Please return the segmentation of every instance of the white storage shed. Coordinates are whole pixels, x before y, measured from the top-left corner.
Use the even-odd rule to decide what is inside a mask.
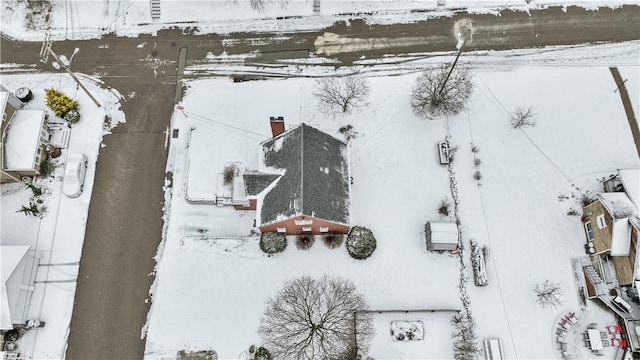
[[[448,251],[458,249],[458,231],[456,223],[450,222],[439,222],[431,221],[426,223],[425,228],[426,246],[427,250],[436,251]]]

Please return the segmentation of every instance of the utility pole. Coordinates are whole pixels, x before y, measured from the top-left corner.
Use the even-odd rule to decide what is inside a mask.
[[[453,71],[461,54],[462,50],[462,46],[464,45],[464,39],[461,39],[458,43],[458,52],[453,64],[452,65],[440,89],[437,95],[441,95]]]
[[[447,81],[448,82],[452,72],[453,72],[453,68],[455,68],[459,58],[460,58],[460,54],[462,54],[462,48],[467,40],[467,39],[470,35],[471,30],[470,29],[464,32],[466,34],[458,33],[458,44],[457,42],[456,46],[458,49],[458,55],[456,55],[456,59],[453,61],[453,65],[451,65],[451,69],[449,69],[449,72],[444,80],[441,87],[440,86],[440,91],[438,91],[438,95],[441,95],[444,90],[445,85],[447,85]],[[469,26],[471,26],[471,23],[469,23]]]
[[[43,43],[40,54],[41,62],[46,63],[50,54],[54,59],[75,81],[78,85],[89,97],[96,105],[97,107],[101,107],[101,105],[98,101],[80,81],[75,75],[67,66],[64,62],[61,61],[59,57],[52,49],[52,44],[53,42],[50,38],[50,34],[47,34]]]

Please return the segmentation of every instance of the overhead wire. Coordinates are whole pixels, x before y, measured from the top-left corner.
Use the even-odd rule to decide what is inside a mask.
[[[260,133],[245,129],[232,125],[218,121],[212,119],[195,113],[184,110],[181,110],[187,118],[192,117],[199,120],[204,121],[215,124],[235,130],[239,135],[247,137],[253,139],[258,140],[262,140],[270,138],[270,136]],[[258,139],[254,138],[256,137],[245,135],[248,134],[255,135],[261,137]]]
[[[518,128],[520,131],[535,149],[542,155],[563,178],[565,178],[568,183],[584,195],[584,191],[581,190],[579,186],[574,183],[572,178],[555,162],[551,158],[550,156],[546,154],[538,144],[529,136],[524,129]],[[510,119],[510,113],[487,84],[482,77],[478,74],[475,75],[480,81],[498,105],[507,118]]]

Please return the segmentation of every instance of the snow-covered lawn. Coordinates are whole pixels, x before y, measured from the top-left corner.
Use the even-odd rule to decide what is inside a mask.
[[[53,87],[79,101],[81,120],[72,127],[69,145],[55,161],[57,167],[52,177],[36,180],[35,184],[43,188],[43,200],[47,210],[42,217],[29,216],[15,212],[23,205],[27,205],[32,191],[17,183],[1,185],[0,211],[2,215],[0,219],[1,245],[30,245],[31,254],[40,257],[40,265],[37,271],[35,288],[28,310],[28,318],[46,321],[46,327],[29,331],[19,342],[19,351],[26,357],[36,359],[60,359],[64,357],[68,331],[72,310],[78,272],[97,158],[102,137],[105,132],[103,125],[105,114],[111,116],[113,124],[124,121],[124,115],[119,109],[120,94],[102,88],[93,80],[81,77],[83,83],[102,104],[102,108],[97,108],[85,93],[77,89],[76,84],[66,73],[36,74],[2,75],[2,84],[11,91],[21,87],[29,87],[35,97],[26,105],[25,109],[46,109],[44,90]],[[71,199],[62,195],[62,180],[66,157],[70,153],[80,152],[88,156],[89,162],[83,194],[77,198]],[[49,120],[54,122],[55,116],[51,112]]]
[[[253,228],[254,213],[203,205],[187,205],[184,201],[184,164],[190,154],[189,186],[205,189],[222,170],[224,161],[242,161],[242,167],[256,163],[260,141],[269,138],[269,115],[284,116],[287,126],[293,126],[306,118],[309,124],[335,135],[346,119],[329,119],[316,112],[308,95],[314,84],[308,80],[297,80],[235,84],[227,80],[214,81],[194,81],[183,104],[185,113],[175,112],[174,126],[184,135],[194,126],[191,144],[186,148],[186,135],[172,145],[170,158],[174,160],[174,184],[167,238],[157,273],[158,278],[149,325],[147,353],[149,357],[169,356],[179,349],[215,349],[221,358],[236,358],[252,344],[260,343],[255,333],[265,300],[288,279],[305,274],[318,277],[326,273],[350,278],[366,296],[372,309],[425,309],[460,308],[456,286],[459,272],[457,260],[445,254],[429,254],[425,250],[422,228],[428,216],[435,216],[435,209],[425,208],[409,194],[402,191],[403,186],[414,186],[418,195],[427,172],[411,176],[411,169],[397,169],[403,172],[396,174],[383,170],[392,166],[394,158],[380,155],[379,164],[367,170],[367,164],[352,162],[354,223],[371,227],[378,239],[378,248],[371,258],[361,262],[351,259],[343,247],[331,251],[318,239],[310,251],[298,251],[293,244],[282,254],[270,258],[259,250],[257,237],[246,240],[218,239],[201,240],[199,236],[247,236]],[[435,197],[447,192],[448,182],[446,176],[423,190]],[[360,119],[381,125],[384,119],[397,111],[390,106],[377,108],[384,115],[379,119]],[[262,94],[251,107],[246,107],[239,99],[254,94]],[[207,101],[212,97],[229,99],[219,103]],[[422,126],[438,128],[438,124],[422,122]],[[384,94],[379,92],[377,102],[383,102]],[[194,163],[199,163],[205,168],[193,169]],[[229,336],[230,332],[244,335],[239,337]],[[269,90],[275,85],[279,86],[277,92]],[[190,281],[194,275],[203,281]],[[385,78],[373,79],[383,84]]]
[[[566,215],[567,205],[557,199],[570,188],[573,179],[621,168],[639,168],[640,164],[616,87],[608,68],[574,61],[560,68],[519,65],[537,59],[537,54],[495,67],[483,66],[474,70],[475,91],[467,111],[455,117],[428,122],[415,117],[407,102],[416,73],[370,77],[371,93],[368,106],[349,115],[329,115],[318,112],[312,95],[313,79],[294,79],[233,83],[229,80],[192,80],[181,110],[174,113],[173,127],[180,129],[180,137],[171,144],[168,168],[174,175],[166,239],[161,248],[148,325],[147,358],[171,357],[179,350],[215,349],[221,358],[239,358],[250,345],[260,343],[256,331],[265,302],[288,279],[302,275],[335,275],[350,278],[374,309],[462,308],[458,292],[459,260],[450,255],[425,252],[423,228],[425,221],[441,219],[436,210],[442,198],[450,198],[447,170],[437,162],[437,143],[450,134],[452,145],[458,146],[454,164],[460,199],[461,228],[466,249],[471,238],[491,249],[487,262],[489,286],[474,288],[471,269],[468,265],[469,291],[480,338],[501,337],[507,358],[555,358],[551,334],[561,309],[542,309],[535,301],[533,286],[546,279],[562,283],[564,308],[580,309],[571,259],[583,255],[584,234],[580,222]],[[268,116],[283,116],[288,129],[301,121],[338,137],[337,128],[350,123],[360,135],[350,143],[352,224],[371,227],[379,243],[372,257],[360,262],[350,258],[343,247],[330,251],[319,241],[308,251],[300,251],[292,244],[281,254],[269,258],[258,250],[257,237],[218,239],[214,237],[247,236],[253,228],[253,213],[204,205],[188,205],[184,200],[186,162],[199,163],[199,168],[189,170],[189,185],[205,190],[227,161],[242,161],[242,167],[253,168],[260,142],[270,137]],[[376,358],[452,357],[450,316],[438,315],[438,320],[424,320],[425,341],[389,342],[389,320],[415,321],[410,317],[376,319],[378,334],[370,352]],[[538,126],[522,131],[510,129],[508,114],[517,105],[535,105]],[[478,187],[470,144],[478,146],[482,178]],[[630,93],[638,93],[639,81],[628,74]],[[574,50],[556,51],[556,57],[576,58]],[[579,50],[598,54],[598,46]],[[192,127],[194,136],[188,147],[186,138]],[[603,61],[615,64],[618,58],[609,58]],[[635,71],[623,67],[623,75]],[[604,312],[603,321],[613,320]],[[589,304],[594,312],[603,311]]]

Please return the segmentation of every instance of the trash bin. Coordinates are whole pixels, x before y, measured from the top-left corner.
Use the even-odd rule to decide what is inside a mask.
[[[21,101],[25,103],[28,102],[33,99],[33,94],[31,90],[26,87],[22,87],[17,89],[14,93],[17,98]]]

